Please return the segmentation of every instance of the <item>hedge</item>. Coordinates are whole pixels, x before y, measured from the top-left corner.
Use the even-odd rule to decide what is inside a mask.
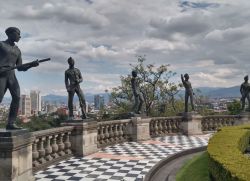
[[[207,148],[209,156],[208,168],[211,176],[217,181],[250,181],[250,158],[243,154],[243,153],[249,145],[250,131],[250,125],[245,125],[241,126],[225,127],[220,129],[209,141],[208,148]]]

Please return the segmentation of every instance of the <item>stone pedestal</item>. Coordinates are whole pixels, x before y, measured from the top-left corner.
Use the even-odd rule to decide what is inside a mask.
[[[140,141],[149,140],[151,138],[150,135],[149,125],[151,118],[143,118],[143,119],[140,117],[133,117],[131,118],[132,120],[132,127],[131,127],[129,132],[130,132],[132,139],[132,141],[137,141],[135,142]]]
[[[180,125],[181,130],[183,134],[188,135],[195,135],[202,134],[202,127],[201,122],[202,116],[194,112],[186,112],[182,114],[183,118],[183,119]]]
[[[62,123],[62,126],[74,126],[74,129],[71,135],[71,140],[72,146],[71,146],[73,151],[76,156],[78,156],[82,157],[90,154],[98,152],[97,143],[97,133],[98,135],[97,128],[97,121],[96,121],[92,119],[86,119],[82,120],[73,120],[66,122]]]
[[[238,124],[250,124],[250,112],[246,112],[248,111],[244,112],[246,111],[240,113],[240,123]]]
[[[35,180],[35,179],[32,172],[32,143],[34,139],[31,134],[26,130],[25,129],[19,130],[12,130],[0,129],[0,180],[3,181],[31,181]]]

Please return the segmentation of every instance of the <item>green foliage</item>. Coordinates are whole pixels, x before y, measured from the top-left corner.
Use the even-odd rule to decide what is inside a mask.
[[[29,130],[30,131],[35,131],[49,129],[55,127],[60,127],[60,123],[68,118],[65,116],[50,115],[48,116],[43,115],[41,116],[33,116],[29,122],[25,123],[24,123],[19,120],[17,120],[17,125],[18,125]]]
[[[196,156],[190,160],[185,163],[185,164],[176,175],[176,181],[209,181],[211,180],[209,176],[208,167],[208,156],[207,152],[203,153],[203,154]]]
[[[232,101],[234,102],[228,104],[227,107],[228,110],[230,114],[235,115],[240,114],[241,110],[241,105],[240,101],[236,100]]]
[[[137,56],[137,65],[131,65],[133,70],[137,71],[138,80],[140,85],[140,90],[143,96],[144,100],[144,107],[147,115],[153,115],[160,111],[157,109],[165,110],[165,106],[171,102],[174,110],[176,110],[175,105],[175,96],[179,91],[181,84],[176,85],[176,84],[169,82],[169,79],[175,75],[175,73],[169,70],[168,71],[170,65],[162,65],[158,67],[152,64],[145,65],[146,60],[145,56]],[[131,86],[131,75],[127,75],[129,76],[121,77],[121,86],[113,88],[111,95],[111,99],[117,109],[117,113],[123,113],[130,112],[132,107],[133,101],[133,96]],[[164,107],[164,109],[161,108]]]
[[[250,125],[246,126],[224,127],[212,137],[209,141],[208,147],[209,161],[208,165],[209,171],[214,178],[219,181],[235,181],[250,180],[250,159],[246,157],[243,153],[246,149],[249,144],[250,130]]]

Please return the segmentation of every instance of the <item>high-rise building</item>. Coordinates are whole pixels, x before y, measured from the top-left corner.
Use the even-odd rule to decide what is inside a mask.
[[[99,110],[104,107],[104,97],[101,95],[95,95],[94,98],[94,103],[95,109]]]
[[[31,106],[31,110],[32,114],[39,114],[37,113],[41,112],[41,106],[42,108],[41,104],[41,100],[40,91],[31,90],[30,92]]]
[[[21,95],[20,105],[19,110],[20,114],[28,117],[31,116],[31,100],[29,96],[27,95]]]

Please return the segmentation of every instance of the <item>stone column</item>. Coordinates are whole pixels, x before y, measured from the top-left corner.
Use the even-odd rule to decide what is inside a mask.
[[[62,123],[62,126],[74,126],[74,129],[71,135],[71,140],[72,146],[71,146],[73,153],[77,156],[81,156],[81,157],[94,153],[98,152],[97,143],[97,133],[98,135],[97,128],[97,121],[96,121],[92,119],[87,119],[85,120],[72,120]]]
[[[246,111],[242,112],[241,111],[240,116],[239,125],[244,124],[250,124],[250,112],[246,112],[248,111],[244,112]]]
[[[202,134],[202,126],[201,124],[202,116],[196,113],[190,112],[186,112],[182,114],[183,118],[183,119],[180,125],[181,130],[183,134],[188,135],[195,135]]]
[[[35,180],[35,179],[32,172],[32,143],[34,139],[31,134],[28,131],[24,129],[20,130],[12,130],[0,129],[0,180],[3,181],[31,181]]]
[[[151,118],[132,117],[132,124],[130,129],[129,127],[129,133],[131,134],[132,140],[133,141],[142,141],[151,139],[150,134],[150,127],[149,125]]]

